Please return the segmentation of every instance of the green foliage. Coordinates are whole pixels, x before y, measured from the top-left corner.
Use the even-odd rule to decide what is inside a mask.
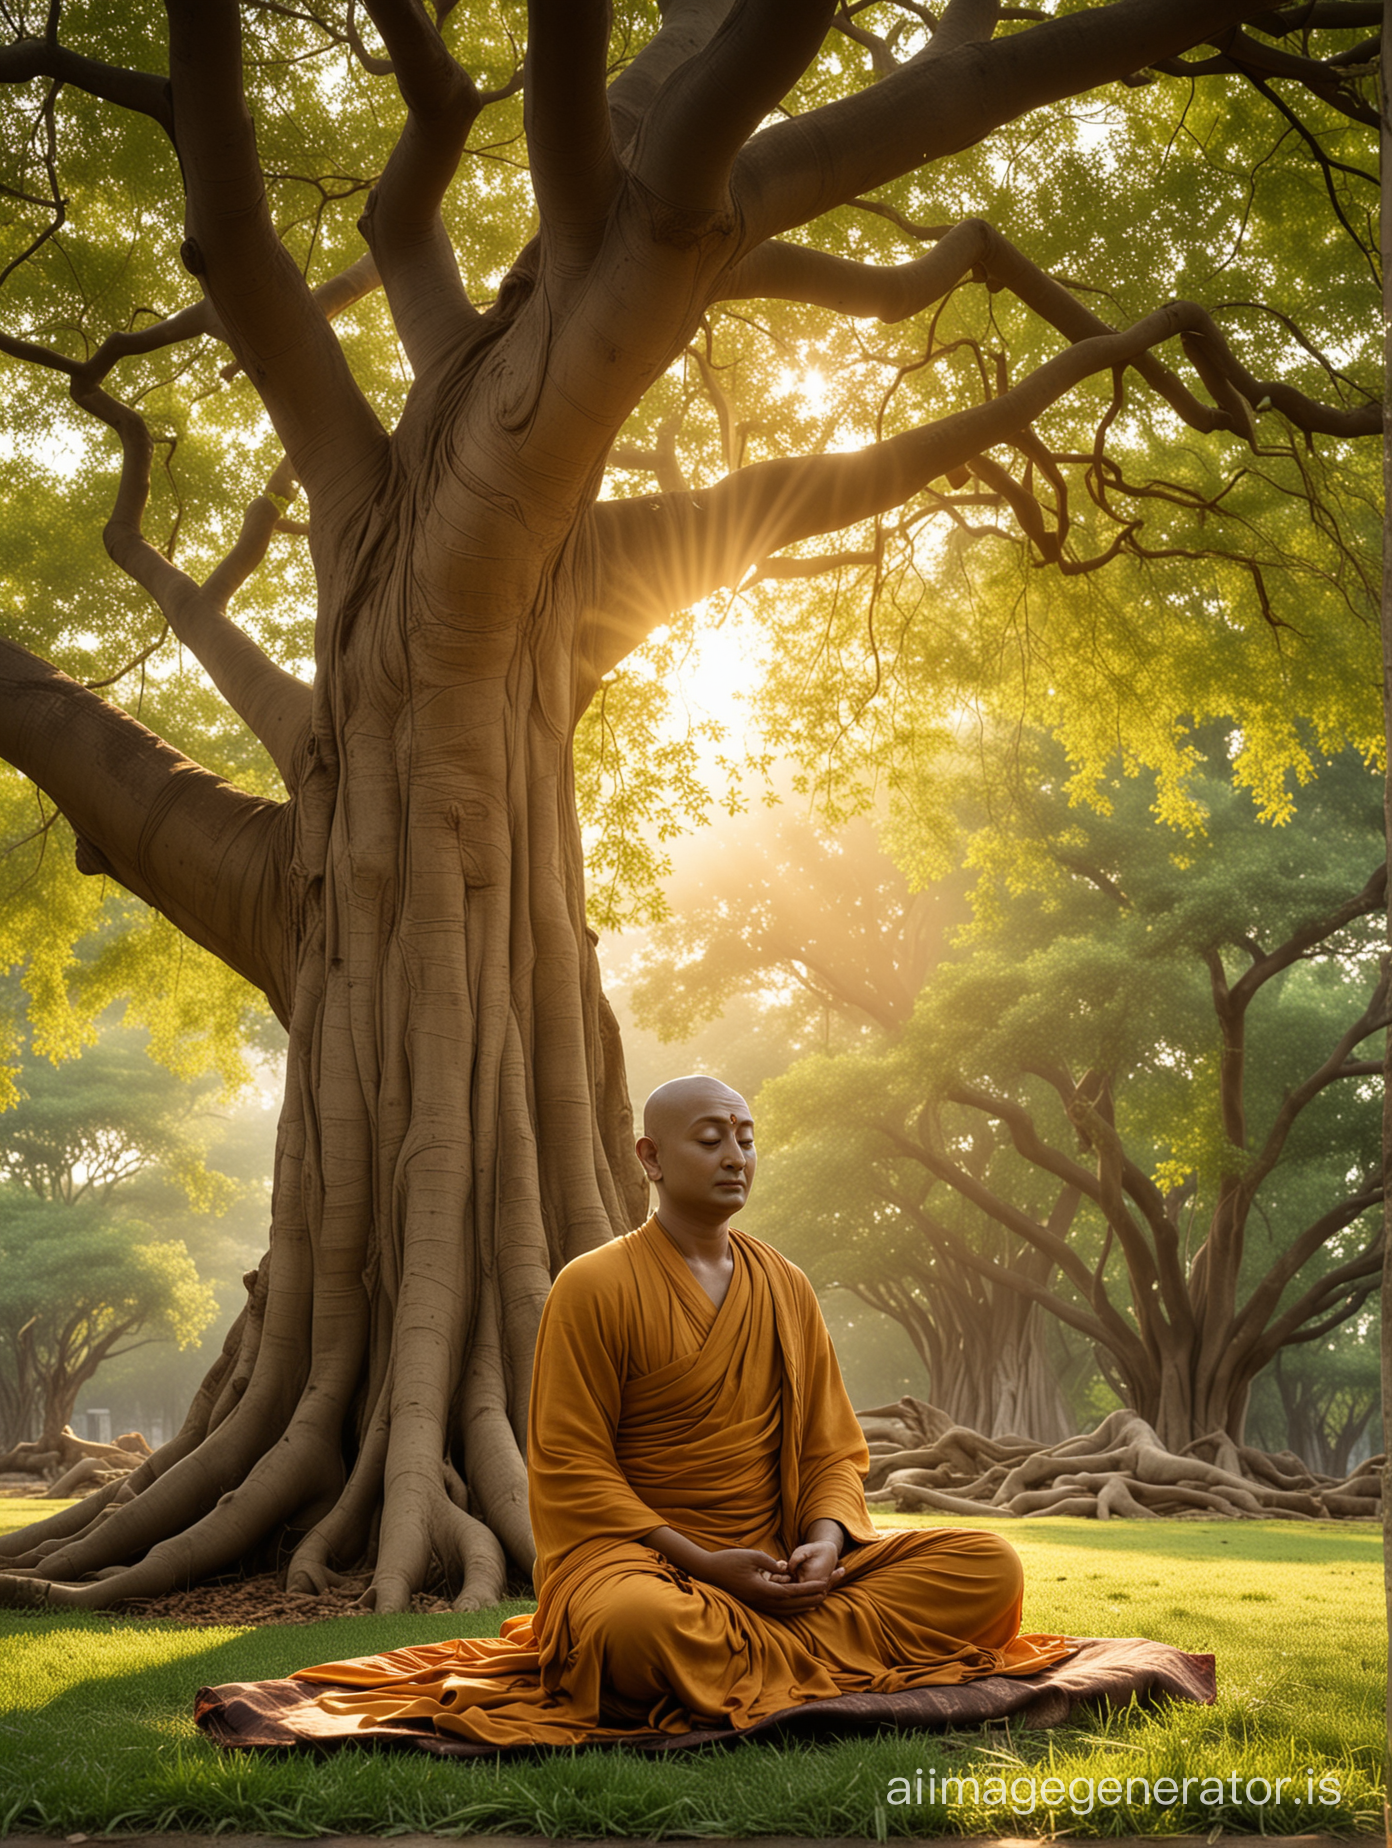
[[[1212,983],[1231,983],[1311,920],[1330,915],[1365,884],[1383,852],[1377,783],[1350,754],[1323,763],[1287,826],[1264,823],[1232,764],[1242,740],[1226,726],[1209,727],[1190,786],[1207,814],[1206,832],[1193,837],[1155,818],[1157,780],[1113,770],[1105,782],[1106,812],[1069,801],[1063,751],[1037,737],[1020,748],[1025,768],[1008,817],[979,802],[959,821],[977,869],[974,920],[924,988],[911,1022],[893,1042],[803,1061],[760,1093],[757,1116],[768,1165],[759,1227],[827,1284],[855,1287],[910,1278],[925,1315],[933,1315],[935,1268],[960,1244],[1009,1273],[1030,1248],[931,1165],[943,1160],[994,1200],[1042,1225],[1064,1200],[1054,1156],[1018,1146],[995,1110],[968,1102],[973,1089],[1021,1110],[1057,1160],[1095,1168],[1098,1159],[1064,1109],[1075,1085],[1105,1100],[1123,1148],[1164,1194],[1192,1289],[1213,1275],[1230,1187],[1258,1157],[1294,1095],[1362,1014],[1377,980],[1382,937],[1376,912],[1317,938],[1260,989],[1247,1012],[1245,1067],[1226,1076]],[[1367,1073],[1318,1086],[1294,1118],[1241,1239],[1240,1302],[1294,1240],[1376,1174],[1381,1102]],[[1068,1224],[1068,1242],[1134,1322],[1138,1271],[1087,1199]],[[1374,1213],[1367,1208],[1330,1233],[1279,1294],[1283,1309],[1376,1237]],[[1088,1313],[1092,1304],[1077,1280],[1055,1276],[1048,1289],[1054,1314]],[[1352,1314],[1364,1298],[1351,1286],[1340,1313]],[[1242,1117],[1242,1141],[1234,1141],[1232,1109]]]
[[[57,1065],[32,1053],[21,1067],[17,1100],[0,1118],[0,1261],[6,1281],[0,1300],[0,1436],[7,1444],[29,1435],[34,1420],[51,1433],[70,1419],[78,1391],[103,1367],[153,1343],[190,1350],[218,1314],[217,1292],[205,1270],[239,1273],[245,1266],[243,1208],[253,1202],[268,1155],[263,1142],[251,1173],[238,1171],[225,1145],[209,1165],[210,1144],[221,1127],[209,1114],[212,1078],[190,1086],[149,1059],[145,1035],[110,1024],[81,1055]],[[230,1213],[228,1227],[210,1235],[211,1228]]]
[[[0,1182],[26,1189],[42,1200],[70,1206],[84,1200],[95,1205],[107,1205],[116,1191],[158,1165],[198,1213],[224,1212],[238,1191],[229,1177],[205,1166],[206,1108],[212,1083],[184,1084],[150,1061],[144,1036],[127,1028],[109,1028],[81,1057],[58,1066],[42,1056],[29,1059],[23,1071],[20,1095],[0,1117]]]
[[[40,1412],[40,1435],[53,1436],[70,1421],[79,1391],[104,1361],[151,1341],[172,1341],[182,1349],[196,1343],[217,1312],[213,1288],[200,1279],[183,1240],[150,1240],[139,1224],[90,1205],[69,1206],[23,1195],[7,1189],[0,1226],[0,1262],[7,1280],[0,1312],[0,1403],[11,1443],[25,1436],[28,1417]]]
[[[593,929],[615,931],[656,922],[667,916],[670,904],[661,884],[673,868],[666,843],[706,822],[712,798],[700,771],[700,747],[718,742],[722,729],[710,721],[689,721],[684,731],[673,729],[670,679],[679,672],[681,651],[675,635],[652,641],[636,660],[609,676],[578,722],[575,735],[576,801],[585,838],[588,916]]]
[[[833,813],[855,812],[879,779],[897,787],[954,752],[964,709],[1012,726],[1045,725],[1064,743],[1074,793],[1096,795],[1121,745],[1128,766],[1154,772],[1162,815],[1189,826],[1201,819],[1193,732],[1215,715],[1231,719],[1245,736],[1238,777],[1277,818],[1314,767],[1312,751],[1380,753],[1376,613],[1382,499],[1376,445],[1293,437],[1276,416],[1261,416],[1255,452],[1233,435],[1198,435],[1131,374],[1106,437],[1109,472],[1091,467],[1098,429],[1113,406],[1111,379],[1095,380],[1049,410],[1034,433],[1055,459],[1053,475],[1003,444],[994,457],[1035,493],[1052,530],[1068,494],[1062,565],[1046,566],[1006,506],[957,499],[943,481],[881,523],[798,548],[804,555],[866,554],[805,587],[778,578],[747,590],[745,601],[770,638],[759,707],[766,738],[795,755]],[[1250,87],[1162,83],[1075,100],[997,131],[986,143],[884,189],[879,199],[919,227],[980,215],[1114,325],[1125,325],[1172,296],[1209,305],[1245,365],[1351,407],[1381,393],[1375,283],[1363,249],[1337,229],[1320,171],[1292,129]],[[964,407],[1058,350],[1058,336],[1007,293],[966,282],[945,303],[888,329],[776,303],[714,316],[732,418],[750,426],[750,458],[863,441],[872,426],[887,435]],[[901,263],[925,247],[889,218],[848,208],[814,227],[817,246],[871,263]],[[1366,130],[1316,108],[1307,115],[1339,158],[1374,166]],[[923,878],[940,872],[952,849],[926,814],[916,834]],[[1364,180],[1335,178],[1346,212],[1365,228],[1376,196]],[[1099,564],[1133,520],[1143,520],[1111,563]],[[693,473],[717,470],[692,435]],[[1297,275],[1292,226],[1308,231]],[[1161,355],[1190,381],[1181,355]]]
[[[661,916],[666,841],[707,814],[709,773],[671,687],[676,666],[737,602],[765,662],[755,763],[774,748],[794,756],[835,817],[863,807],[878,780],[900,787],[950,751],[963,705],[1051,728],[1066,746],[1074,791],[1097,798],[1116,747],[1156,774],[1163,813],[1195,823],[1193,727],[1222,713],[1244,732],[1240,775],[1277,816],[1320,750],[1379,750],[1372,594],[1380,512],[1376,454],[1329,438],[1295,443],[1275,415],[1261,415],[1256,452],[1232,436],[1198,436],[1132,376],[1106,436],[1115,474],[1089,482],[1087,463],[1113,388],[1096,380],[1040,421],[1069,491],[1064,568],[1041,569],[1008,509],[934,487],[876,526],[796,549],[870,554],[810,581],[766,580],[684,617],[611,683],[576,739],[597,928]],[[791,236],[869,264],[901,264],[926,248],[921,230],[979,214],[1118,325],[1177,295],[1210,305],[1244,363],[1337,403],[1356,404],[1381,390],[1375,287],[1365,247],[1374,200],[1368,130],[1306,94],[1301,119],[1337,165],[1323,170],[1289,120],[1251,84],[1163,78],[1038,110],[971,147]],[[754,460],[856,445],[961,409],[1059,349],[1059,336],[1007,294],[968,280],[947,301],[888,328],[789,303],[722,304],[621,432],[620,451],[674,432],[674,460],[694,487]],[[274,770],[100,546],[115,479],[115,438],[72,406],[60,375],[8,361],[0,482],[8,513],[0,585],[14,638],[120,701],[198,761],[255,791],[278,792]],[[177,160],[155,124],[64,87],[52,105],[53,152],[66,221],[54,230],[43,85],[0,88],[0,142],[8,151],[4,260],[35,248],[5,279],[5,328],[70,353],[91,353],[109,331],[145,326],[197,298],[178,252],[183,229]],[[237,1039],[265,1028],[262,1003],[202,952],[74,872],[63,823],[11,855],[0,962],[23,963],[39,1032],[70,1051],[116,993],[136,994],[158,1057],[238,1078]],[[401,121],[395,86],[354,53],[352,11],[255,8],[246,13],[246,83],[276,222],[310,282],[324,282],[362,253],[356,222]],[[249,379],[226,374],[225,350],[206,340],[123,362],[118,390],[141,406],[158,441],[149,532],[200,577],[225,553],[278,453]],[[518,94],[489,102],[444,209],[467,288],[486,303],[535,225]],[[292,672],[312,671],[314,586],[304,538],[284,533],[234,606],[238,620]],[[78,0],[63,9],[64,41],[112,62],[158,71],[166,59],[164,11],[148,0],[118,10]],[[388,426],[398,417],[410,377],[379,292],[357,302],[337,322],[356,377]],[[448,11],[444,34],[484,91],[505,89],[526,31],[518,0]],[[868,47],[835,32],[788,104],[809,109],[875,80]],[[39,822],[31,789],[0,772],[0,838],[19,843]],[[926,41],[920,20],[881,3],[856,16],[907,57]],[[634,0],[615,9],[615,66],[655,29],[656,7]],[[931,816],[918,817],[917,872],[939,871],[954,849]],[[605,492],[649,492],[650,471],[615,464]],[[1029,476],[1053,524],[1061,489]],[[1120,556],[1092,571],[1137,518]],[[1021,455],[996,454],[1025,480]]]

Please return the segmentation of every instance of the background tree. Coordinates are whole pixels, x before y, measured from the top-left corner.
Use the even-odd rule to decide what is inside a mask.
[[[178,1188],[184,1206],[215,1215],[225,1211],[238,1190],[228,1175],[207,1165],[212,1095],[218,1087],[211,1075],[190,1085],[150,1060],[146,1033],[109,1023],[77,1059],[60,1063],[30,1054],[20,1070],[15,1101],[0,1116],[0,1197],[11,1200],[18,1189],[52,1205],[108,1207],[119,1193],[124,1202],[158,1213],[151,1182]]]
[[[0,1297],[0,1449],[34,1438],[49,1450],[73,1412],[79,1394],[112,1360],[161,1342],[192,1349],[215,1315],[214,1287],[175,1230],[188,1233],[206,1269],[244,1270],[246,1226],[236,1207],[248,1205],[255,1185],[209,1163],[210,1147],[224,1125],[211,1109],[214,1078],[190,1085],[150,1060],[146,1033],[107,1022],[80,1056],[60,1064],[29,1054],[17,1074],[16,1101],[0,1117],[0,1225],[5,1281]]]
[[[820,1152],[833,1142],[899,1240],[912,1225],[921,1249],[1039,1304],[1089,1341],[1116,1393],[1176,1451],[1214,1431],[1241,1442],[1252,1381],[1283,1347],[1319,1341],[1363,1308],[1381,1273],[1377,1061],[1368,1043],[1389,1020],[1376,923],[1386,899],[1375,785],[1357,761],[1330,763],[1281,832],[1262,827],[1226,772],[1234,741],[1216,724],[1208,731],[1207,834],[1187,840],[1152,822],[1153,784],[1117,777],[1109,817],[1070,807],[1059,792],[1059,753],[1044,749],[1025,781],[1034,792],[1012,828],[983,831],[977,926],[922,996],[913,1023],[890,1052],[810,1062],[770,1086],[760,1105],[798,1180],[774,1190],[780,1214],[809,1177],[790,1221],[805,1247],[845,1248],[840,1197],[817,1211],[829,1183]]]
[[[917,891],[881,847],[873,821],[863,816],[836,830],[819,827],[800,804],[739,815],[685,849],[678,875],[663,887],[669,914],[654,926],[627,971],[636,1020],[667,1043],[688,1040],[698,1026],[731,1008],[784,1009],[803,1040],[827,1039],[836,1021],[844,1044],[864,1035],[891,1036],[906,1023],[924,981],[943,951],[947,934],[968,915],[959,881]]]
[[[1347,615],[1358,549],[1330,514],[1342,443],[1379,428],[1358,333],[1332,366],[1333,321],[1366,295],[1355,164],[1338,155],[1375,120],[1359,50],[1371,8],[1310,17],[1240,0],[1122,0],[1002,23],[990,1],[839,16],[831,2],[676,0],[659,15],[532,0],[522,106],[538,233],[497,263],[522,161],[505,19],[455,7],[442,30],[414,0],[370,0],[380,48],[363,44],[353,11],[247,7],[247,46],[233,0],[169,0],[167,64],[154,17],[54,20],[6,49],[14,231],[5,352],[113,432],[122,454],[106,546],[159,612],[152,625],[126,590],[103,622],[82,582],[67,580],[69,678],[25,647],[40,626],[19,601],[0,694],[0,751],[68,818],[83,871],[116,879],[263,992],[291,1038],[272,1245],[239,1328],[176,1438],[109,1520],[61,1516],[54,1551],[15,1541],[6,1595],[99,1605],[189,1580],[285,1538],[297,1589],[375,1548],[371,1603],[399,1608],[436,1565],[470,1603],[501,1589],[506,1554],[528,1563],[521,1442],[534,1328],[552,1272],[642,1211],[621,1059],[586,927],[570,739],[608,674],[657,626],[749,573],[768,585],[888,567],[854,616],[864,661],[834,700],[808,695],[788,739],[813,756],[871,699],[881,617],[896,610],[911,671],[931,668],[907,617],[931,516],[1017,533],[1066,575],[1180,552],[1213,583],[1194,597],[1189,634],[1274,620],[1266,572],[1297,564],[1324,674],[1321,733],[1331,746],[1368,728],[1334,669],[1362,658]],[[1258,275],[1295,197],[1326,200],[1349,243],[1330,258],[1329,323],[1311,340],[1289,304],[1232,310],[1231,340],[1205,307],[1156,287],[1162,267],[1204,282],[1209,262],[1157,264],[1120,216],[1101,234],[1079,221],[1080,180],[1129,205],[1114,148],[1058,163],[1058,193],[1027,183],[1036,112],[1061,103],[1056,147],[1074,138],[1068,99],[1180,61],[1170,102],[1132,123],[1154,181],[1175,97],[1225,220],[1251,174],[1216,176],[1205,147],[1232,129],[1262,172]],[[158,645],[165,622],[263,748],[223,740],[250,772],[227,781],[80,683],[113,679]],[[796,390],[778,384],[779,310],[740,358],[731,343],[751,301],[786,302],[788,315],[916,320],[897,348],[827,332],[827,362],[864,352],[869,391],[843,427],[817,406],[805,337],[782,347]],[[308,560],[281,578],[287,621],[235,624],[226,612],[286,523],[293,483],[308,501]],[[1158,406],[1157,428],[1217,457],[1138,483],[1109,451]],[[668,467],[686,414],[719,434],[724,479],[681,487]],[[367,355],[378,306],[358,308],[377,281],[401,348],[393,389],[372,394],[393,349]],[[1061,226],[1044,256],[1103,274],[1068,287],[1019,248],[1043,215]],[[1137,728],[1141,760],[1175,745],[1155,721]],[[476,124],[477,186],[453,185]],[[1281,774],[1289,739],[1276,727],[1261,773]],[[1177,195],[1166,226],[1212,231]],[[1236,648],[1217,680],[1249,681],[1250,651]],[[616,488],[601,492],[605,460],[623,435]],[[1186,548],[1170,534],[1202,516],[1210,531]],[[1250,726],[1282,706],[1269,681]],[[1178,337],[1182,377],[1156,350]],[[1015,237],[975,215],[1000,206]],[[1142,550],[1133,500],[1153,519]],[[1269,403],[1285,434],[1257,431]]]
[[[200,1277],[183,1241],[153,1239],[139,1223],[86,1203],[72,1207],[10,1194],[0,1217],[0,1260],[6,1277],[0,1308],[0,1439],[5,1449],[33,1436],[43,1451],[56,1451],[64,1427],[70,1425],[79,1396],[105,1362],[153,1342],[170,1341],[182,1348],[195,1343],[217,1313],[214,1292]]]
[[[1346,1475],[1359,1455],[1371,1455],[1382,1448],[1376,1318],[1365,1310],[1321,1341],[1278,1353],[1270,1368],[1254,1383],[1252,1428],[1258,1440],[1274,1450],[1285,1445],[1313,1469],[1332,1476]]]

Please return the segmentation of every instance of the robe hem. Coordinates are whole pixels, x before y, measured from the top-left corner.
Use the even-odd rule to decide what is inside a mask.
[[[1098,1705],[1115,1708],[1175,1699],[1210,1705],[1216,1697],[1216,1659],[1145,1639],[1081,1639],[1071,1656],[1030,1676],[993,1675],[966,1682],[879,1693],[845,1694],[786,1707],[743,1728],[712,1725],[677,1734],[597,1726],[578,1729],[582,1737],[494,1743],[439,1731],[428,1718],[369,1721],[327,1713],[316,1701],[316,1693],[339,1691],[329,1684],[287,1680],[231,1684],[199,1690],[195,1720],[209,1738],[228,1749],[332,1750],[351,1744],[426,1751],[445,1758],[626,1746],[647,1754],[731,1744],[782,1734],[975,1727],[997,1720],[1015,1720],[1030,1730],[1065,1724],[1079,1708]]]

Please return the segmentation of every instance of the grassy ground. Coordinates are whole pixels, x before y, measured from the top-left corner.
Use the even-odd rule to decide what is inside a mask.
[[[1105,1835],[1231,1832],[1373,1834],[1381,1829],[1380,1772],[1385,1665],[1379,1533],[1368,1525],[1110,1522],[998,1522],[1024,1555],[1029,1588],[1024,1627],[1080,1634],[1149,1635],[1219,1657],[1218,1705],[1120,1714],[1038,1735],[999,1726],[961,1734],[884,1734],[785,1749],[760,1742],[657,1761],[613,1751],[443,1763],[349,1749],[323,1759],[220,1751],[197,1735],[189,1716],[192,1693],[201,1684],[279,1676],[300,1665],[453,1634],[489,1634],[514,1606],[468,1618],[353,1616],[310,1626],[210,1630],[92,1615],[0,1615],[0,1833],[201,1830],[282,1833],[510,1832],[586,1836],[795,1834],[879,1838],[941,1834]],[[49,1512],[48,1506],[0,1504],[0,1527]],[[1190,1780],[1187,1803],[1171,1800],[1163,1779]]]

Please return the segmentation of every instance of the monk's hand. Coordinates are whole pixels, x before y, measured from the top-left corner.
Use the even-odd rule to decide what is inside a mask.
[[[819,1588],[823,1597],[845,1576],[844,1569],[839,1563],[840,1549],[836,1541],[827,1539],[814,1539],[803,1543],[793,1551],[786,1563],[786,1568],[789,1578],[800,1587]]]
[[[824,1600],[828,1587],[826,1583],[804,1582],[792,1576],[796,1553],[787,1561],[779,1561],[756,1549],[735,1548],[706,1553],[691,1574],[722,1590],[750,1608],[770,1615],[793,1616],[815,1609]]]

